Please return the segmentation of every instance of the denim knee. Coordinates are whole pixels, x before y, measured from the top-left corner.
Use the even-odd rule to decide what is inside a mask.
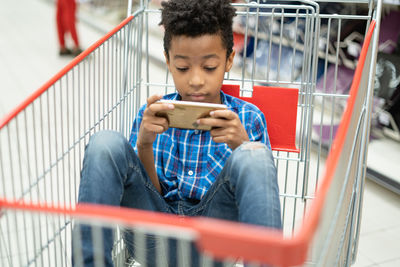
[[[107,155],[112,156],[116,156],[120,153],[123,153],[126,140],[124,136],[120,133],[113,131],[105,130],[96,133],[91,137],[87,146],[86,152],[87,156],[96,156],[100,158],[105,158],[102,156]]]
[[[243,165],[249,164],[252,165],[256,162],[258,162],[261,160],[269,160],[273,159],[272,152],[265,144],[258,142],[245,142],[232,152],[232,160],[236,163]]]
[[[128,170],[126,155],[126,146],[127,142],[124,136],[116,132],[108,131],[102,131],[92,135],[86,148],[81,175],[79,194],[79,202],[91,202],[104,204],[117,205],[119,204],[122,196],[123,188],[123,183],[127,176]]]
[[[231,171],[237,175],[231,175],[231,177],[237,176],[239,178],[243,176],[246,177],[250,175],[254,177],[254,179],[261,178],[265,179],[262,174],[266,172],[273,175],[268,175],[268,177],[274,178],[276,171],[274,162],[272,152],[265,144],[258,142],[246,142],[233,151],[230,161],[230,167]]]

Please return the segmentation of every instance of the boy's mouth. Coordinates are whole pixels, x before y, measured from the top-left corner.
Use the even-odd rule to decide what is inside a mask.
[[[200,102],[205,100],[206,99],[206,95],[204,94],[190,94],[189,97],[191,101],[193,101]]]

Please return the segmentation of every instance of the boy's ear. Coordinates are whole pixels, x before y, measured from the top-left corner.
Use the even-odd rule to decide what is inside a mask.
[[[225,68],[225,72],[229,72],[232,66],[233,66],[233,62],[235,54],[235,50],[234,49],[227,59],[226,65]]]

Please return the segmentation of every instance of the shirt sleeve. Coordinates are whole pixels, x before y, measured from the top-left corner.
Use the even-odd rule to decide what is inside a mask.
[[[133,123],[131,132],[129,140],[129,142],[134,149],[137,154],[137,138],[139,131],[140,125],[142,121],[143,117],[143,113],[146,107],[146,105],[143,105],[139,110],[135,118]]]
[[[245,128],[248,134],[249,138],[250,141],[259,142],[261,142],[268,146],[271,150],[271,147],[270,142],[267,130],[267,125],[266,120],[264,115],[260,110],[256,109],[256,110],[252,109],[248,111],[246,111],[247,115],[244,117],[246,117],[246,121]]]

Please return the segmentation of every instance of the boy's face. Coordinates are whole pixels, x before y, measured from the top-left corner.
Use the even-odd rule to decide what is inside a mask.
[[[224,73],[229,71],[232,66],[234,55],[234,51],[227,59],[226,54],[226,50],[222,44],[221,36],[217,34],[213,35],[207,34],[198,37],[178,36],[174,36],[171,41],[169,53],[169,59],[165,54],[168,67],[172,75],[177,90],[184,101],[206,102],[213,103],[221,103],[220,94],[221,87],[224,77]]]

